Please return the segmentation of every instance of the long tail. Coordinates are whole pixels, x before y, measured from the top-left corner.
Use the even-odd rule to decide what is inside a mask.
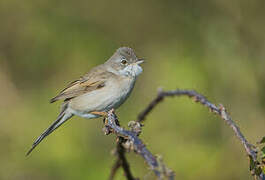
[[[69,113],[68,113],[63,110],[59,115],[55,122],[39,136],[34,142],[31,148],[27,153],[26,156],[28,156],[35,148],[44,138],[50,134],[64,123],[74,115]]]

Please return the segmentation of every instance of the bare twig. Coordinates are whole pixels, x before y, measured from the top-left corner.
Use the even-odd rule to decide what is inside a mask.
[[[142,141],[140,140],[135,132],[126,130],[121,127],[116,124],[118,124],[117,121],[118,121],[117,117],[114,112],[114,110],[112,110],[108,112],[108,116],[106,119],[106,128],[104,129],[109,129],[106,131],[114,133],[118,136],[130,141],[132,143],[134,151],[142,156],[147,163],[151,169],[155,174],[158,178],[158,179],[162,179],[163,175],[159,170],[159,164],[155,156],[154,157],[146,147]],[[123,151],[122,154],[124,155]]]
[[[121,166],[121,159],[118,157],[113,165],[111,169],[111,174],[110,172],[109,180],[113,180],[118,170]]]
[[[113,180],[117,172],[120,167],[123,167],[125,177],[128,179],[140,180],[138,179],[140,178],[133,178],[133,176],[130,169],[129,164],[125,156],[126,150],[125,151],[126,147],[130,151],[130,143],[125,143],[129,141],[127,141],[122,137],[118,137],[117,140],[117,145],[115,150],[117,157],[115,164],[113,164],[109,178],[109,180]],[[129,127],[131,131],[135,132],[137,135],[138,136],[141,132],[141,125],[139,122],[131,121],[128,124]],[[109,134],[110,132],[111,131],[107,128],[104,128],[105,132],[105,134]],[[118,121],[117,124],[118,125],[119,125]],[[125,146],[129,146],[127,147]]]
[[[257,153],[253,145],[249,143],[240,130],[236,123],[232,119],[223,106],[223,105],[216,106],[216,105],[207,100],[207,98],[193,90],[182,90],[164,91],[160,90],[156,98],[139,114],[137,122],[141,123],[145,120],[147,115],[166,97],[187,96],[191,98],[196,102],[198,102],[203,105],[207,107],[210,111],[220,116],[226,123],[230,127],[231,127],[237,137],[243,145],[245,150],[248,155],[250,159],[250,168],[252,175],[254,175],[256,179],[265,180],[265,176],[260,167],[260,163],[257,158]],[[109,112],[109,116],[108,119],[112,121],[109,126],[117,135],[130,140],[133,144],[136,151],[143,156],[151,168],[159,178],[162,178],[165,173],[162,169],[168,169],[147,150],[142,142],[137,137],[141,131],[141,127],[139,130],[139,123],[136,127],[138,133],[134,132],[132,127],[132,131],[127,131],[118,126],[113,126],[113,122],[118,119],[113,112]],[[166,170],[170,174],[165,176],[169,179],[173,179],[174,175],[171,170]],[[120,154],[124,156],[125,150]],[[122,165],[120,165],[115,169],[117,169]],[[107,129],[108,132],[112,130]],[[114,175],[117,170],[114,171]],[[119,157],[117,161],[118,163]],[[123,170],[126,171],[126,169]]]
[[[118,137],[117,145],[116,150],[117,155],[117,159],[114,165],[113,165],[109,179],[109,180],[113,180],[116,173],[119,168],[122,167],[124,171],[124,174],[127,179],[128,180],[137,180],[137,178],[134,178],[131,172],[129,164],[125,156],[125,150],[122,144],[125,140],[124,138],[120,137]]]
[[[242,133],[239,128],[229,115],[223,106],[221,105],[218,107],[214,104],[208,101],[207,98],[193,90],[180,90],[176,89],[178,90],[168,91],[164,91],[160,90],[158,93],[157,97],[139,114],[138,118],[138,122],[143,122],[148,114],[166,97],[187,96],[194,99],[195,102],[198,102],[207,107],[211,110],[210,111],[220,116],[233,130],[235,134],[240,141],[243,145],[246,152],[250,158],[251,161],[258,165],[259,163],[257,159],[257,154],[255,150],[253,149],[253,145],[249,143]],[[265,175],[261,172],[258,176],[259,179],[264,180]]]
[[[138,115],[138,122],[143,122],[148,114],[161,102],[163,101],[165,97],[183,96],[183,95],[194,98],[195,102],[199,102],[204,105],[211,109],[212,111],[216,113],[220,113],[220,110],[213,104],[208,101],[204,96],[199,94],[195,91],[191,90],[180,90],[166,91],[162,91],[160,88],[159,91],[155,99],[151,101],[147,107]]]

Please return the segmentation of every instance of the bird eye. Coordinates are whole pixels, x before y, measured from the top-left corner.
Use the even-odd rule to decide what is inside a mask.
[[[121,64],[126,65],[127,64],[127,60],[126,59],[122,59],[121,62]]]

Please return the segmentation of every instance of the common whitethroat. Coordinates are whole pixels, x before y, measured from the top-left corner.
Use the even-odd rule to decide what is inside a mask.
[[[112,109],[117,109],[130,95],[134,86],[138,75],[143,71],[140,65],[145,60],[137,58],[132,48],[124,47],[120,47],[105,63],[91,69],[91,70],[79,79],[72,82],[56,96],[49,101],[52,103],[59,100],[63,100],[60,113],[57,118],[49,128],[47,129],[36,139],[31,148],[27,153],[28,156],[36,146],[46,137],[68,120],[74,115],[89,119],[96,118],[106,115],[106,112]]]

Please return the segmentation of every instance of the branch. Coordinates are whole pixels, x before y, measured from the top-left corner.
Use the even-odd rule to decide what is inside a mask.
[[[130,142],[133,148],[136,153],[142,156],[151,169],[155,174],[158,178],[158,179],[162,179],[164,175],[164,172],[159,171],[160,167],[160,163],[157,161],[156,157],[151,154],[142,141],[138,138],[137,133],[133,131],[129,131],[124,129],[117,124],[119,124],[118,121],[117,117],[114,112],[114,110],[110,110],[108,113],[108,115],[105,122],[105,128],[106,134],[110,133],[114,133],[119,137],[121,137]],[[169,179],[173,179],[173,172],[170,177],[169,175],[168,177]],[[124,155],[123,151],[122,154]]]
[[[143,122],[148,114],[154,109],[154,107],[158,105],[159,103],[163,101],[165,97],[183,96],[183,95],[194,98],[195,102],[199,102],[203,105],[209,108],[214,112],[218,114],[220,113],[220,110],[213,104],[208,101],[204,96],[199,94],[195,91],[191,90],[180,90],[166,91],[162,91],[160,88],[156,98],[153,100],[151,102],[138,116],[138,122]]]
[[[236,124],[232,119],[223,106],[221,105],[218,107],[214,104],[208,101],[207,98],[193,90],[182,90],[164,91],[160,90],[158,93],[157,97],[139,114],[137,122],[143,122],[146,118],[146,117],[159,103],[163,101],[165,97],[187,96],[194,99],[195,102],[198,102],[203,105],[210,109],[210,111],[220,116],[232,129],[237,137],[243,145],[245,150],[249,157],[252,164],[256,165],[257,166],[250,170],[252,170],[256,171],[256,168],[259,168],[258,164],[260,164],[257,159],[257,152],[253,149],[253,145],[249,143],[242,133],[239,128]],[[259,179],[264,180],[265,180],[265,176],[264,173],[259,171],[260,174],[256,174],[254,173]]]
[[[113,180],[116,174],[116,173],[121,166],[121,159],[118,157],[116,161],[113,166],[112,165],[111,172],[109,178],[109,180]]]
[[[116,161],[112,168],[111,173],[109,179],[109,180],[113,180],[116,173],[119,168],[122,167],[124,171],[124,174],[127,179],[128,180],[136,180],[139,178],[134,178],[131,172],[129,164],[125,156],[125,150],[122,144],[125,140],[124,138],[120,137],[118,137],[118,140],[116,150],[117,156],[118,156]]]

